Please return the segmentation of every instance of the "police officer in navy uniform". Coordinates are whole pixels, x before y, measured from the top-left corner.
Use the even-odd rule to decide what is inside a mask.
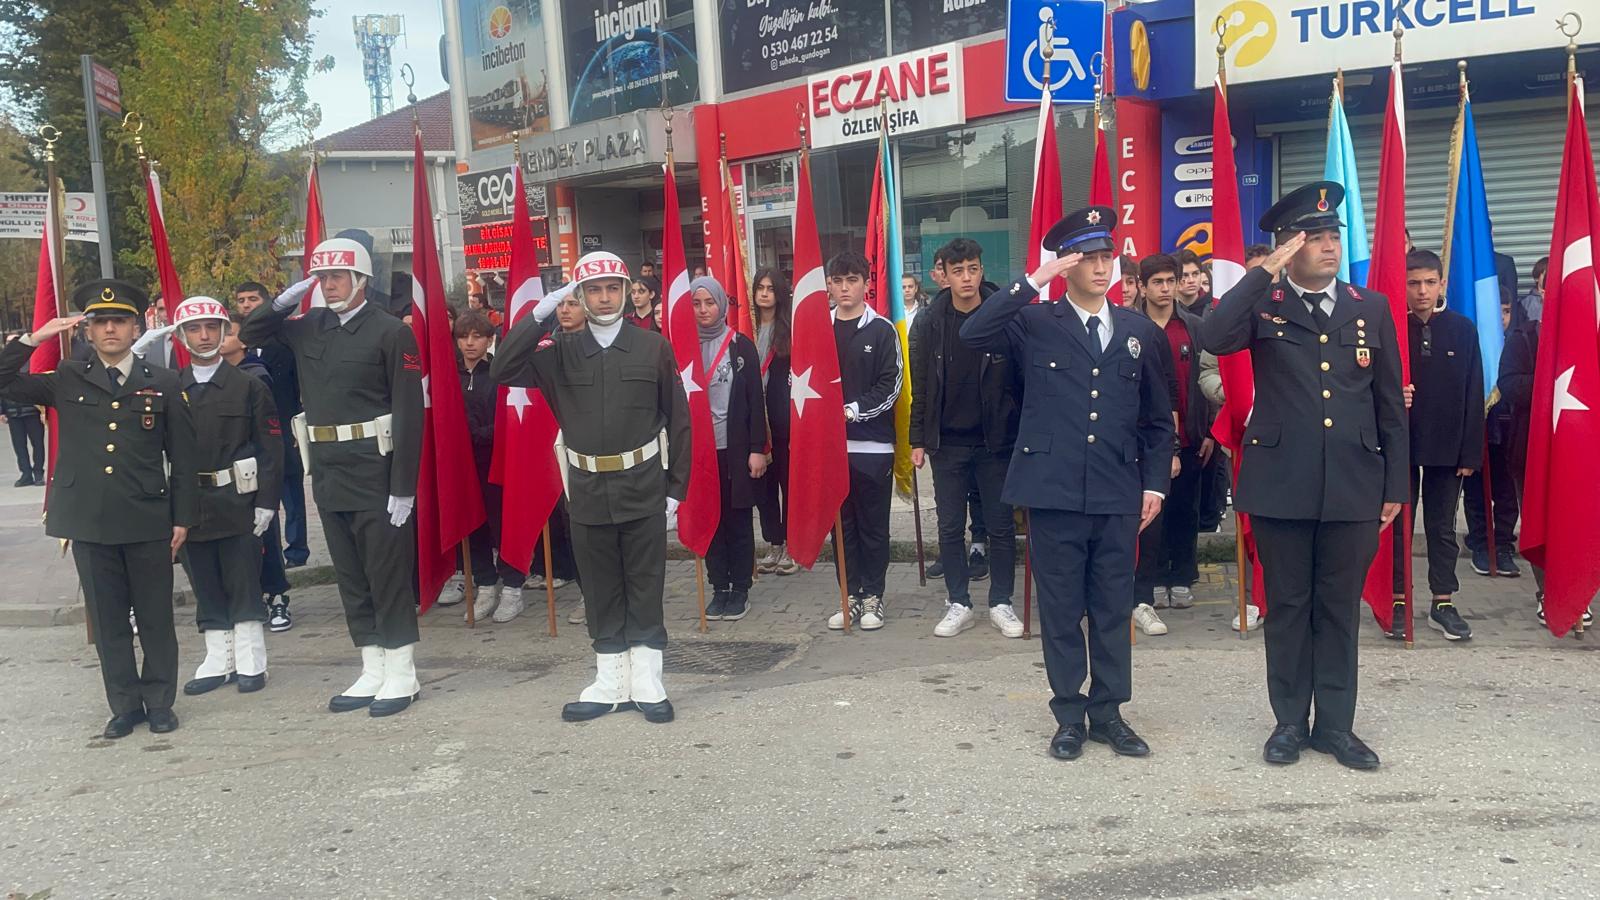
[[[1010,352],[1025,371],[1025,393],[1017,439],[1002,495],[1005,502],[1029,509],[1035,573],[1040,589],[1041,638],[1058,726],[1049,750],[1060,759],[1077,759],[1086,738],[1106,743],[1119,755],[1146,756],[1150,748],[1121,717],[1120,706],[1131,699],[1130,617],[1134,606],[1133,576],[1137,534],[1157,515],[1169,486],[1175,436],[1162,332],[1146,317],[1105,300],[1115,256],[1112,208],[1090,207],[1070,213],[1049,231],[1043,245],[1060,255],[981,304],[960,330],[962,339],[978,350]],[[1066,296],[1051,303],[1034,303],[1042,288],[1065,275]],[[1080,686],[1093,674],[1087,698]],[[1087,657],[1082,623],[1087,616]]]
[[[104,737],[122,738],[144,721],[158,734],[175,730],[179,723],[173,712],[179,664],[172,605],[173,563],[197,517],[195,429],[175,372],[147,364],[130,349],[149,301],[143,291],[120,280],[97,280],[78,287],[72,299],[84,316],[58,318],[0,350],[0,397],[56,408],[59,455],[50,487],[45,533],[71,542],[112,713]],[[94,349],[88,361],[64,360],[55,372],[33,375],[21,372],[36,347],[73,328],[82,319],[88,320],[87,335]],[[136,664],[129,608],[137,618],[144,666]]]
[[[1336,280],[1342,251],[1337,210],[1345,192],[1339,184],[1322,180],[1289,193],[1263,215],[1259,227],[1276,235],[1277,246],[1261,266],[1246,273],[1200,324],[1201,347],[1217,355],[1250,350],[1255,374],[1255,401],[1245,438],[1234,506],[1251,517],[1270,598],[1265,630],[1269,698],[1277,723],[1263,750],[1266,762],[1292,764],[1305,746],[1334,755],[1341,764],[1358,769],[1376,768],[1380,759],[1352,732],[1357,690],[1357,631],[1363,581],[1376,551],[1380,527],[1394,519],[1408,491],[1408,436],[1395,323],[1384,295]]]

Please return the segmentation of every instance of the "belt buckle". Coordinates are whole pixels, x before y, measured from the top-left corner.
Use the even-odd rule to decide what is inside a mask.
[[[595,471],[601,473],[619,472],[624,470],[623,459],[620,455],[594,456],[595,466]]]
[[[313,442],[328,442],[337,440],[337,426],[311,426],[309,430],[309,436]]]

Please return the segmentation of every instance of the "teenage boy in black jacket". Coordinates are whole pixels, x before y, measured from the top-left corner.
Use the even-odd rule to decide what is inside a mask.
[[[866,632],[883,627],[885,579],[889,555],[889,517],[893,483],[895,432],[894,408],[903,386],[902,358],[896,328],[865,303],[866,284],[870,269],[866,258],[858,252],[847,251],[832,258],[825,267],[829,294],[833,304],[834,333],[839,360],[846,426],[850,489],[840,512],[845,555],[851,620]],[[846,626],[843,610],[828,619],[828,628],[839,631]]]
[[[940,251],[948,284],[916,319],[909,333],[912,396],[909,438],[913,462],[919,468],[932,459],[940,554],[949,601],[947,612],[933,633],[950,638],[976,625],[969,592],[969,576],[964,539],[969,488],[975,486],[981,498],[992,566],[989,598],[990,622],[1008,638],[1019,638],[1024,630],[1012,607],[1015,547],[1012,507],[1002,501],[1001,494],[1017,432],[1020,413],[1018,377],[1009,353],[977,351],[960,340],[959,329],[996,288],[984,282],[980,245],[969,239],[957,238]]]

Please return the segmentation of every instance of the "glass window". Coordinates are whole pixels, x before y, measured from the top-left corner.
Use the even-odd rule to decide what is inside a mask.
[[[820,248],[824,261],[845,250],[863,251],[866,241],[866,229],[878,144],[872,141],[813,153],[811,157],[811,176],[814,198],[814,210],[819,234]]]

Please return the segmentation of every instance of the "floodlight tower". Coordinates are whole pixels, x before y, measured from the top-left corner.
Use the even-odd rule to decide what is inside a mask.
[[[353,29],[363,56],[363,75],[370,91],[372,116],[375,118],[393,110],[391,55],[391,48],[405,35],[403,15],[370,14],[363,16],[352,16]]]

